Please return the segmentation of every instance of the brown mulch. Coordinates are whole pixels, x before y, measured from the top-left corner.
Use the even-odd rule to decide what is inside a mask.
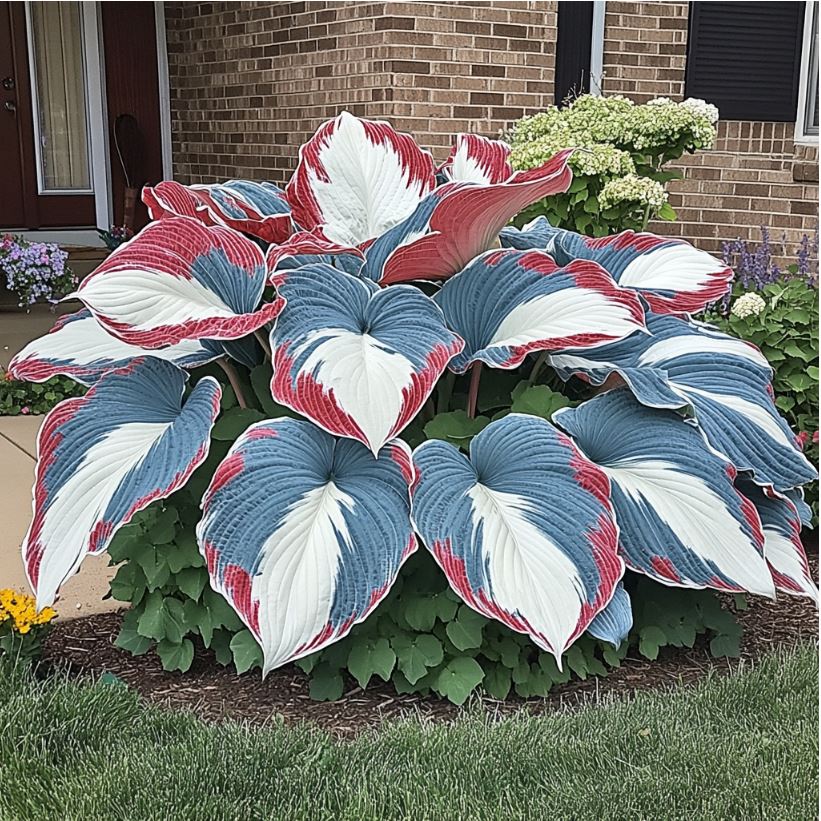
[[[338,702],[315,702],[308,697],[308,677],[293,665],[274,671],[262,682],[258,671],[241,676],[218,664],[211,653],[199,648],[191,668],[185,674],[164,672],[155,653],[135,657],[112,644],[119,630],[121,613],[108,613],[57,623],[46,643],[45,662],[65,667],[74,675],[112,673],[150,702],[168,707],[189,709],[205,720],[237,719],[260,724],[278,715],[290,721],[307,720],[340,736],[351,736],[386,719],[413,713],[446,721],[458,715],[460,708],[438,698],[396,694],[388,684],[380,683],[363,691],[354,683]],[[710,658],[706,640],[700,638],[693,649],[663,649],[658,660],[650,662],[633,651],[619,668],[604,678],[591,677],[584,681],[575,680],[554,688],[547,699],[511,699],[503,703],[484,696],[483,705],[493,713],[504,713],[524,707],[534,713],[594,702],[603,697],[628,695],[636,691],[698,681],[711,671],[725,673],[737,668],[740,661]],[[772,649],[818,640],[818,612],[808,599],[782,595],[775,602],[755,597],[738,617],[744,628],[741,658],[753,662]],[[814,550],[810,557],[814,577],[818,578],[818,555]]]

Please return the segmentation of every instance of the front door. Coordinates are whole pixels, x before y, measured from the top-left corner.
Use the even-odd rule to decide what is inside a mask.
[[[2,160],[0,192],[0,229],[72,228],[94,226],[95,211],[90,144],[89,109],[83,14],[82,2],[2,2],[0,6],[0,156]]]

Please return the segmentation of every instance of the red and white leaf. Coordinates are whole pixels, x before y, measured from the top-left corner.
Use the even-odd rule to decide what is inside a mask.
[[[404,224],[394,228],[390,234],[373,243],[366,251],[366,263],[363,274],[384,285],[408,281],[446,279],[461,270],[478,255],[498,245],[500,233],[513,217],[528,206],[546,197],[565,191],[573,178],[567,162],[573,150],[564,150],[539,168],[516,172],[506,182],[481,184],[452,182],[439,187]]]
[[[93,385],[106,371],[123,366],[133,359],[147,354],[145,349],[126,343],[109,333],[94,317],[87,308],[75,313],[62,316],[48,333],[25,346],[10,362],[8,371],[14,378],[32,382],[44,382],[58,375],[67,376],[84,385]],[[219,351],[205,346],[198,340],[185,340],[175,345],[153,351],[152,355],[169,361],[181,367],[197,367],[220,357]]]
[[[151,224],[130,241],[117,249],[81,284],[74,296],[81,299],[108,331],[126,343],[150,349],[166,347],[190,339],[236,339],[250,333],[276,317],[285,304],[279,296],[270,304],[260,304],[267,277],[264,255],[256,243],[230,228],[205,226],[189,217],[171,217]]]
[[[387,122],[362,120],[344,112],[333,120],[326,122],[300,150],[299,164],[286,190],[295,221],[306,231],[321,228],[325,237],[339,245],[358,246],[380,235],[409,216],[420,202],[435,186],[434,166],[430,153],[419,148],[409,135],[397,133]]]
[[[512,176],[513,170],[510,164],[510,146],[502,141],[489,139],[476,134],[463,133],[458,135],[449,157],[439,170],[450,181],[486,184],[493,184],[505,182]]]
[[[185,216],[194,218],[206,225],[223,225],[259,238],[266,242],[275,243],[283,242],[291,233],[293,228],[289,206],[283,192],[272,183],[241,180],[233,180],[220,184],[186,186],[174,181],[164,181],[152,187],[144,187],[142,197],[152,219],[161,219],[171,216]]]

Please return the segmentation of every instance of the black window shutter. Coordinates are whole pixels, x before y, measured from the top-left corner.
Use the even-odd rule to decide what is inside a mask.
[[[574,97],[590,90],[591,44],[594,2],[559,2],[558,7],[555,76],[555,103],[559,106],[569,95]]]
[[[690,10],[685,88],[686,96],[701,98],[719,107],[721,119],[789,122],[796,120],[797,100],[805,2],[690,2]]]

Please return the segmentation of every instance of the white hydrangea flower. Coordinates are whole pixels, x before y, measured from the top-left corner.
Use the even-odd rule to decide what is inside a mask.
[[[751,316],[758,316],[766,307],[766,301],[757,293],[750,292],[742,295],[733,302],[731,309],[732,314],[741,319]]]
[[[667,200],[667,194],[662,183],[634,174],[628,174],[621,178],[608,181],[603,187],[599,197],[600,206],[605,209],[622,202],[636,203],[648,206],[654,210],[660,208]]]
[[[700,116],[708,119],[711,125],[715,125],[719,119],[719,110],[715,105],[707,103],[705,100],[697,98],[688,98],[679,105],[696,116]]]
[[[654,106],[660,106],[664,105],[675,104],[674,101],[669,98],[665,97],[658,97],[648,101],[645,105]]]

